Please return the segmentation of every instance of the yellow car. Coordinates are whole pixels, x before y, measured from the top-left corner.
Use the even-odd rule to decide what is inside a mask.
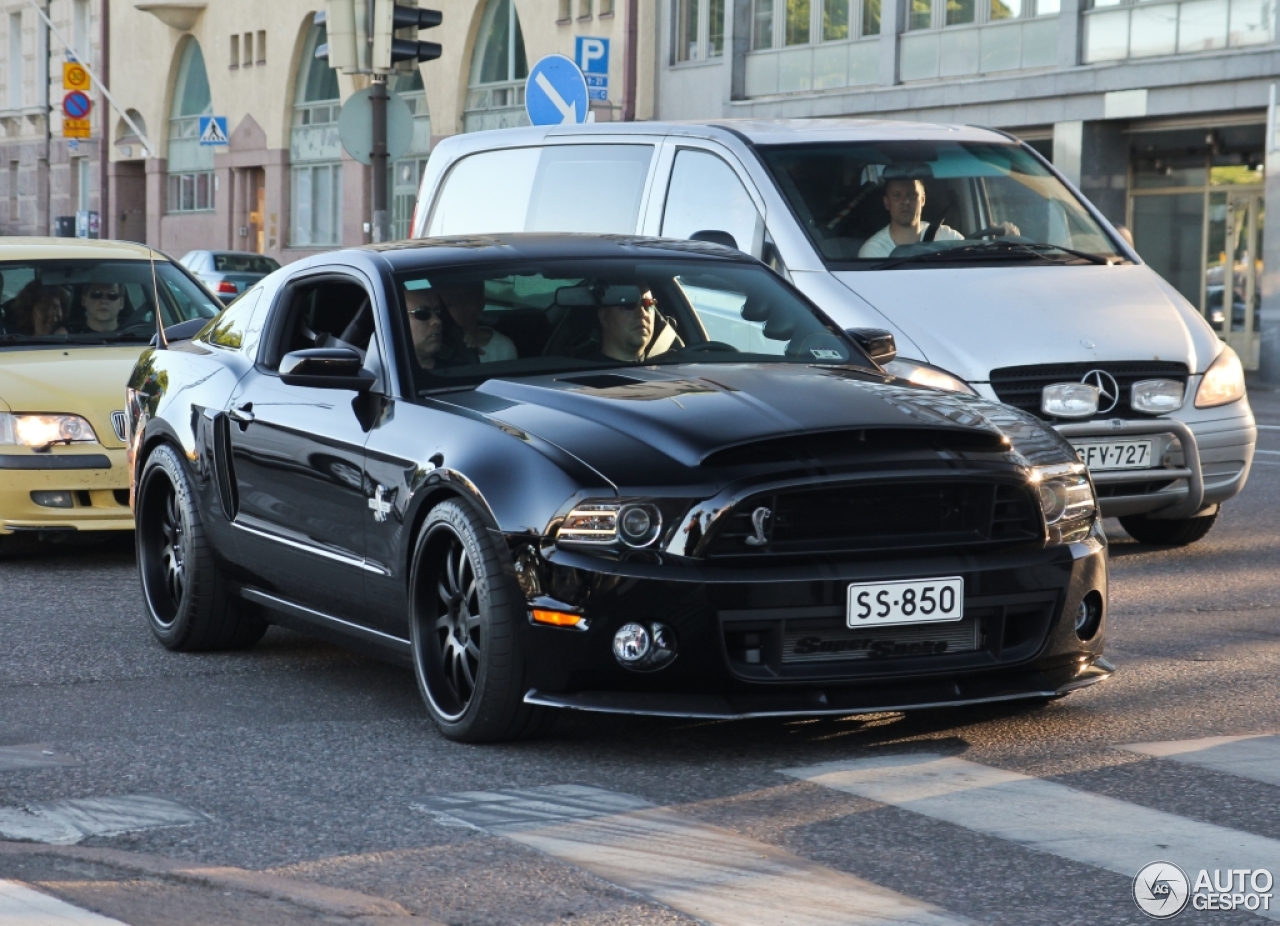
[[[132,530],[124,412],[125,384],[140,354],[157,331],[156,305],[164,327],[211,318],[223,308],[183,269],[167,257],[144,246],[122,242],[32,238],[0,239],[0,556],[18,535],[48,538],[74,531]]]

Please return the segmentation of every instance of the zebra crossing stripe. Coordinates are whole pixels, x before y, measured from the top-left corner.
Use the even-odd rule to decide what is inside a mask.
[[[79,908],[16,882],[0,880],[0,926],[126,926],[119,921]]]
[[[146,829],[194,824],[208,822],[208,817],[177,802],[165,798],[146,795],[128,795],[116,797],[77,799],[45,804],[34,804],[19,808],[0,808],[0,838],[63,845],[74,844],[89,836],[109,836]]]
[[[1116,748],[1152,757],[1193,765],[1280,787],[1280,736],[1259,735],[1255,736],[1233,736],[1122,745]]]
[[[77,760],[52,748],[45,744],[30,744],[0,747],[0,772],[13,771],[62,766],[71,766],[79,764]]]
[[[412,807],[435,815],[444,824],[469,826],[497,834],[585,870],[601,878],[715,926],[758,926],[763,923],[791,926],[954,926],[968,921],[927,904],[724,829],[695,822],[671,809],[659,808],[635,797],[592,787],[570,785],[513,791],[476,792],[424,799]]]
[[[1068,786],[956,758],[931,754],[909,754],[878,757],[783,770],[788,776],[892,806],[1050,854],[1132,877],[1152,861],[1166,860],[1181,866],[1185,871],[1273,867],[1280,856],[1279,841],[1078,790]],[[1280,908],[1254,913],[1280,922]]]

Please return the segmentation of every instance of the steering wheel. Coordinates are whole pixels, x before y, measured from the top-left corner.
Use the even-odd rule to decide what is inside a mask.
[[[709,353],[730,352],[735,353],[740,352],[739,349],[725,342],[712,340],[686,346],[678,352],[683,354],[696,353]]]
[[[1000,224],[986,227],[972,234],[966,236],[966,240],[976,240],[991,237],[997,237],[1014,235],[1018,232],[1006,224]]]

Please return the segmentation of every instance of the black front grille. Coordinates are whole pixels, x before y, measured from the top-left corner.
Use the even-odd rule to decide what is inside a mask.
[[[1044,387],[1052,384],[1081,382],[1086,373],[1101,369],[1114,377],[1119,388],[1118,400],[1114,409],[1104,413],[1110,417],[1148,417],[1130,408],[1130,389],[1135,382],[1150,379],[1169,379],[1181,382],[1185,390],[1188,378],[1188,369],[1185,364],[1159,361],[1050,364],[1000,368],[992,371],[990,377],[991,386],[1002,403],[1011,405],[1047,420],[1054,420],[1041,412],[1041,398]]]
[[[707,548],[707,557],[927,550],[1025,542],[1041,538],[1042,530],[1038,505],[1028,489],[1017,485],[970,481],[915,481],[799,489],[752,497],[736,506]]]

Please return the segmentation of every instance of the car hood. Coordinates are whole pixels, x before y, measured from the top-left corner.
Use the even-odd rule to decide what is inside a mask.
[[[1073,460],[1074,452],[1056,434],[1025,413],[983,399],[905,385],[890,378],[841,368],[816,368],[795,364],[743,364],[713,363],[631,369],[614,373],[585,373],[514,380],[490,380],[467,399],[457,399],[505,425],[527,431],[570,452],[615,483],[641,484],[660,481],[657,474],[673,463],[686,472],[717,451],[789,435],[858,429],[927,429],[970,436],[976,433],[992,435],[995,448],[1007,437],[1013,458],[1032,464]]]
[[[900,326],[926,356],[920,358],[972,382],[987,382],[992,369],[1043,363],[1161,360],[1186,363],[1192,372],[1201,372],[1221,348],[1210,327],[1146,265],[1090,266],[1035,266],[840,271],[834,274],[841,282]]]
[[[110,412],[124,409],[125,386],[141,351],[139,344],[125,347],[70,347],[65,349],[7,350],[0,352],[0,407],[7,406],[14,412],[37,412],[78,414],[89,420],[103,445],[111,447],[125,446],[115,437],[110,420]]]

